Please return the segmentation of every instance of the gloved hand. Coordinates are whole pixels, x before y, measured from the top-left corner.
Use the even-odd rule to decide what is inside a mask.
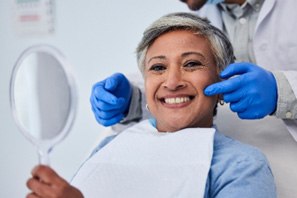
[[[227,79],[227,80],[213,84],[207,87],[204,91],[205,95],[210,96],[217,94],[222,94],[225,102],[230,102],[230,108],[232,111],[237,113],[240,118],[245,119],[257,119],[262,118],[274,112],[276,108],[277,102],[277,86],[276,81],[272,73],[262,68],[250,63],[235,63],[229,65],[220,75],[222,79]]]
[[[132,94],[132,87],[127,79],[122,73],[116,73],[102,81],[98,82],[93,86],[91,95],[90,100],[93,112],[98,123],[108,127],[117,123],[125,117],[129,108],[131,98]]]

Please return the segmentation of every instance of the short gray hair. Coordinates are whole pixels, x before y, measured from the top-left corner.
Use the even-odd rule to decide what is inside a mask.
[[[178,30],[183,30],[190,31],[194,33],[202,36],[209,40],[211,47],[212,52],[215,58],[215,62],[220,72],[228,65],[234,62],[235,58],[232,46],[229,40],[224,33],[217,28],[211,25],[209,21],[198,16],[188,13],[173,13],[164,16],[160,18],[153,23],[144,31],[142,39],[138,45],[137,50],[136,48],[138,66],[143,75],[144,73],[145,63],[145,59],[147,51],[151,44],[160,36],[165,33]]]

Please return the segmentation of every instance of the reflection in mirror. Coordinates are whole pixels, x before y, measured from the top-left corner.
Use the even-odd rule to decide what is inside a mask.
[[[74,82],[68,65],[65,59],[58,50],[50,46],[44,45],[39,46],[34,46],[28,49],[20,56],[14,68],[11,79],[10,89],[11,105],[13,114],[18,127],[25,136],[37,147],[40,159],[38,160],[43,164],[48,164],[48,153],[52,150],[53,146],[64,138],[71,128],[74,118],[76,106],[76,98]]]

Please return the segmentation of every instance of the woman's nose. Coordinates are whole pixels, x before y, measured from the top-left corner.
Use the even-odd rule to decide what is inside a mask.
[[[163,87],[168,89],[171,90],[175,90],[180,89],[184,87],[185,87],[185,83],[183,79],[183,77],[181,71],[177,70],[170,70],[172,71],[168,71],[168,72],[165,78],[166,78],[164,82]]]

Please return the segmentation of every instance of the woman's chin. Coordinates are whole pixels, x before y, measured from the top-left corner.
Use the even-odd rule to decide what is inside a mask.
[[[176,122],[170,122],[170,124],[162,125],[158,125],[157,123],[157,128],[159,132],[175,132],[183,129],[188,127],[189,125],[190,124],[180,123],[179,123],[175,121]],[[171,124],[174,123],[176,124]]]

